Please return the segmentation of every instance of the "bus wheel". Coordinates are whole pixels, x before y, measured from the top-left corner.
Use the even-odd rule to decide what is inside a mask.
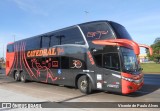
[[[81,76],[78,80],[78,87],[82,93],[89,94],[92,92],[91,82],[88,76]]]
[[[16,81],[20,81],[20,75],[18,71],[16,71],[14,75],[15,82]]]
[[[21,82],[25,82],[24,83],[27,81],[26,78],[25,74],[22,72],[21,71],[20,78]]]

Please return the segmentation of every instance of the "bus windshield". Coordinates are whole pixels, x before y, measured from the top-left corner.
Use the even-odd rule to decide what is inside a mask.
[[[123,71],[126,72],[130,72],[130,73],[138,71],[139,67],[138,63],[137,58],[133,50],[132,49],[128,49],[128,48],[121,47],[122,55],[122,59],[123,57],[122,62],[124,65]]]
[[[113,39],[115,38],[114,34],[113,34],[111,29],[107,22],[93,22],[95,23],[85,24],[81,24],[80,26],[88,42],[92,41],[93,40],[102,40],[109,39]]]
[[[117,23],[113,22],[109,21],[111,22],[95,22],[87,24],[81,24],[80,26],[88,42],[92,41],[93,40],[100,40],[113,39],[117,38],[118,39],[125,39],[132,40],[132,38],[127,31],[124,26],[121,25]]]
[[[125,28],[125,27],[119,24],[114,22],[110,22],[110,24],[114,30],[116,34],[118,39],[127,39],[132,40],[132,39],[130,35]]]

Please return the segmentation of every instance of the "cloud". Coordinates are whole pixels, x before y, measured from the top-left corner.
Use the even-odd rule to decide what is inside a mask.
[[[40,5],[39,2],[36,0],[10,0],[13,2],[18,6],[18,8],[22,9],[22,10],[27,12],[36,14],[46,16],[48,15],[47,11],[46,11],[41,7],[41,3]]]

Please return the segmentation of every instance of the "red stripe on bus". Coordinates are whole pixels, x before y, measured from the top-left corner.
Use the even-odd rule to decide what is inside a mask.
[[[17,54],[16,58],[17,56],[16,60],[17,60],[16,64],[16,68],[18,71],[18,43],[16,46],[16,56]]]
[[[7,60],[6,61],[6,75],[7,77],[13,68],[14,61],[15,53],[13,52],[9,53],[7,53],[6,56]],[[9,57],[9,61],[8,59]]]
[[[24,60],[28,68],[32,75],[33,76],[37,79],[37,78],[32,71],[28,64],[27,60],[26,59],[26,55],[24,53]],[[24,44],[24,52],[25,50],[25,42]]]
[[[14,47],[14,52],[6,52],[6,76],[7,76],[12,72],[15,67],[16,59],[17,58],[16,55],[16,48],[15,44],[13,45]],[[14,43],[8,43],[7,45],[13,44]]]
[[[19,48],[20,52],[20,68],[22,71],[22,47],[21,49],[22,45],[22,42],[20,45],[20,50]]]
[[[31,75],[26,66],[24,59],[24,57],[23,57],[25,53],[24,46],[23,42],[22,44],[22,60],[25,68],[31,78],[32,79],[33,79]]]

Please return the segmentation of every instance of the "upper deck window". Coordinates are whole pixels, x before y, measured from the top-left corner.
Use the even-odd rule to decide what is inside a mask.
[[[112,27],[117,36],[117,39],[127,39],[132,40],[131,36],[129,34],[125,28],[124,26],[123,28],[123,26],[119,24],[114,22],[110,22],[110,24]]]
[[[48,36],[42,36],[42,48],[48,48],[50,44],[50,38],[52,37]]]
[[[82,35],[77,27],[70,27],[72,28],[65,29],[61,31],[57,32],[57,33],[53,39],[54,39],[56,42],[57,40],[59,45],[68,44],[75,44],[84,45],[85,43]],[[51,43],[52,45],[52,42]]]
[[[106,23],[108,22],[94,22],[92,23],[84,24],[80,25],[81,28],[83,32],[84,33],[87,40],[88,41],[97,40],[101,40],[114,38],[114,36],[108,24]]]
[[[31,50],[40,49],[40,45],[41,41],[40,43],[41,39],[40,37],[32,37],[34,38],[30,38],[26,40],[26,50]]]

